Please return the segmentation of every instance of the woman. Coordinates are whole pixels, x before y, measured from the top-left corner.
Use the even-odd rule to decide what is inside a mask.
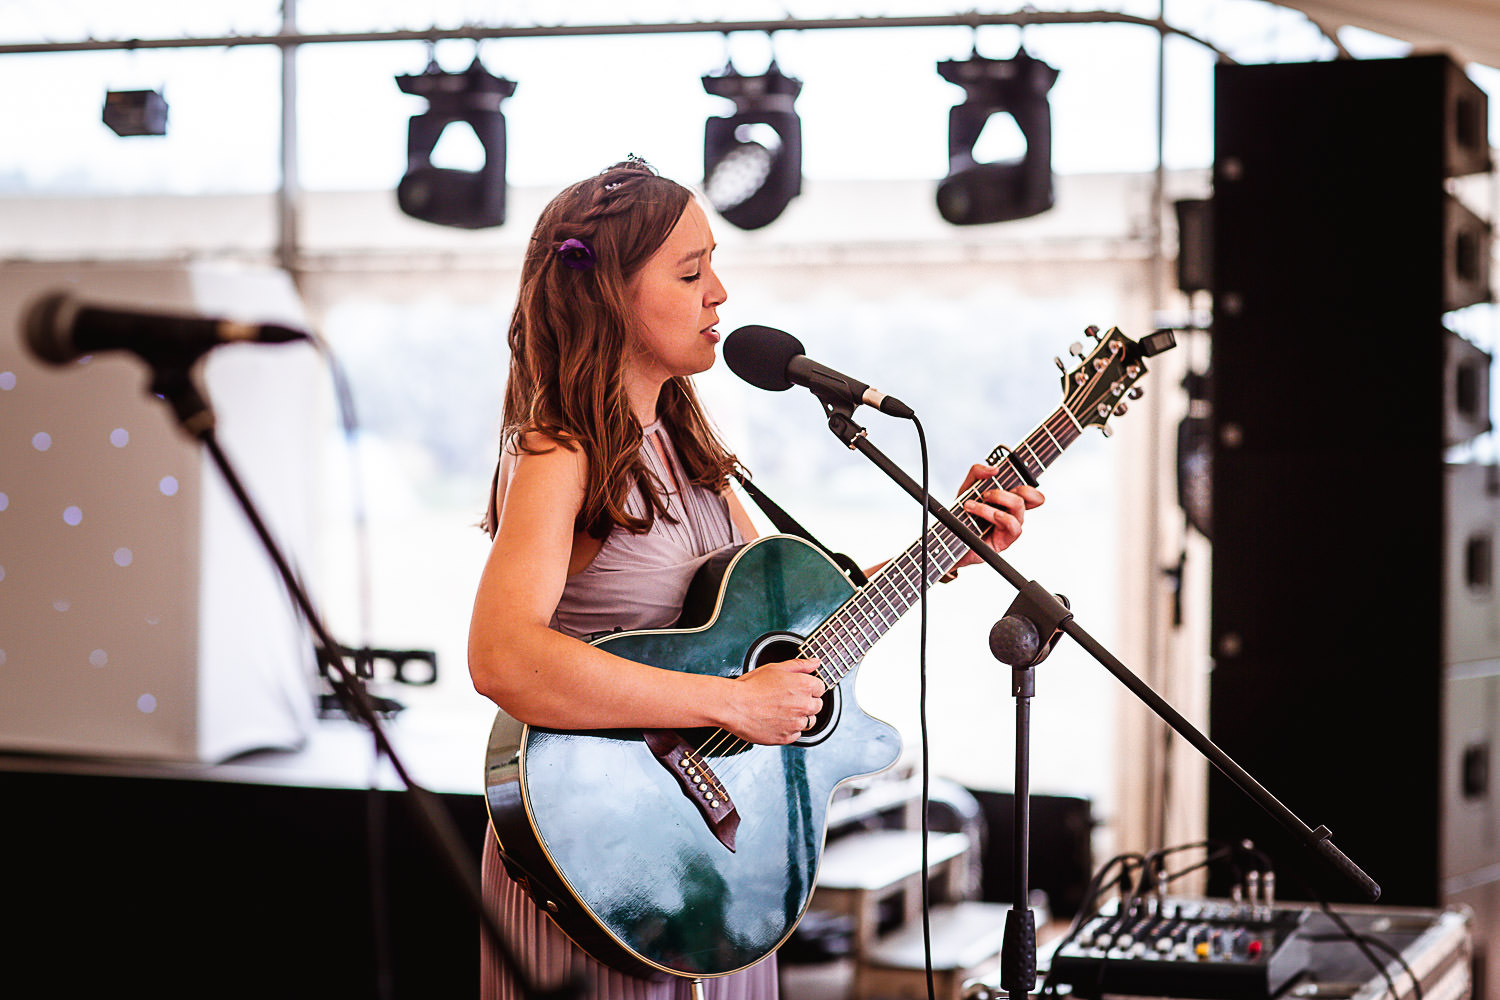
[[[511,361],[504,406],[502,449],[485,525],[494,542],[478,588],[468,644],[475,688],[521,722],[558,729],[716,727],[757,744],[791,744],[819,712],[824,689],[812,658],[765,665],[732,679],[654,667],[617,657],[582,640],[595,633],[665,627],[677,619],[691,577],[713,552],[755,537],[754,527],[727,483],[736,462],[711,429],[689,379],[714,364],[718,315],[727,294],[712,267],[714,241],[708,217],[687,190],[633,157],[563,191],[545,208],[534,229],[509,334]],[[569,942],[505,874],[491,831],[484,857],[484,889],[532,974],[545,984],[582,967],[596,997],[662,1000],[689,995],[686,979],[652,984],[600,966]],[[992,526],[987,540],[1002,549],[1020,534],[1025,509],[1041,504],[1041,494],[1025,486],[1021,495],[995,490],[969,508]],[[707,982],[708,995],[723,1000],[759,1000],[777,995],[775,960]],[[488,948],[483,964],[484,996],[510,998],[512,988]],[[997,470],[976,465],[963,488]]]

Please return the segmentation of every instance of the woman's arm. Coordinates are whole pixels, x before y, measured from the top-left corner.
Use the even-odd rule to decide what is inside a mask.
[[[734,679],[657,668],[618,657],[547,627],[565,586],[574,540],[574,519],[582,505],[586,466],[583,454],[560,446],[540,454],[521,453],[501,499],[498,529],[478,587],[469,636],[469,668],[475,688],[521,722],[563,729],[720,727],[756,743],[788,743],[799,736],[806,717],[818,713],[824,684],[810,675],[818,662],[802,660],[766,665]]]

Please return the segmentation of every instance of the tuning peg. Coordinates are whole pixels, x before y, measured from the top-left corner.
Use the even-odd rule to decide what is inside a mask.
[[[1060,357],[1054,357],[1053,360],[1060,372],[1067,373],[1067,366]]]
[[[1102,425],[1100,428],[1101,434],[1107,438],[1112,437],[1113,433],[1112,427],[1108,425]]]
[[[1113,411],[1114,415],[1119,416],[1123,416],[1128,410],[1128,403],[1122,402],[1117,404]]]
[[[1137,386],[1130,390],[1127,396],[1128,399],[1135,400],[1141,398],[1144,394],[1144,388]]]
[[[1083,343],[1074,341],[1076,342],[1071,343],[1068,349],[1070,354],[1081,357],[1084,352]]]
[[[1085,330],[1086,335],[1091,338],[1097,340],[1099,336],[1099,327],[1096,325],[1089,325]]]

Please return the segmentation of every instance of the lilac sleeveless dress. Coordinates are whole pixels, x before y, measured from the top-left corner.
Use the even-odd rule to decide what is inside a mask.
[[[676,620],[692,576],[714,552],[744,540],[731,521],[725,500],[711,491],[690,485],[665,496],[668,517],[657,516],[650,531],[640,535],[613,530],[589,567],[568,579],[551,624],[558,631],[581,638],[618,628],[629,630],[664,627]],[[483,859],[483,890],[486,903],[496,913],[514,951],[539,987],[548,987],[581,968],[587,986],[584,995],[589,1000],[689,1000],[691,983],[686,979],[651,982],[631,977],[598,963],[570,941],[505,873],[492,828],[487,833]],[[709,1000],[774,1000],[778,993],[775,955],[734,975],[704,980]],[[666,485],[688,482],[668,436],[658,422],[645,428],[641,454],[647,468]],[[485,942],[482,947],[481,986],[483,1000],[521,1000],[520,993],[501,967],[499,954]],[[508,449],[501,460],[498,495],[502,496],[517,458]],[[643,512],[643,498],[633,493],[626,508],[637,516]]]

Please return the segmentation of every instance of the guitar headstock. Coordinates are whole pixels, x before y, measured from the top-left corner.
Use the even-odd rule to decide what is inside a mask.
[[[1060,358],[1054,360],[1063,372],[1062,383],[1065,407],[1080,427],[1098,426],[1106,436],[1112,431],[1107,425],[1110,418],[1126,413],[1129,400],[1139,398],[1143,391],[1136,383],[1147,373],[1144,359],[1163,352],[1175,346],[1175,338],[1170,330],[1158,330],[1136,343],[1115,328],[1101,333],[1097,327],[1091,326],[1084,332],[1095,343],[1087,352],[1083,343],[1074,343],[1069,351],[1080,359],[1076,367],[1069,369]]]

